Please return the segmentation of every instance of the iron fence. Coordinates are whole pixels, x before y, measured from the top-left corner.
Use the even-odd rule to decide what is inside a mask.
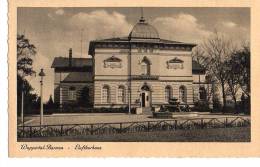
[[[182,129],[192,129],[215,128],[240,127],[250,126],[250,119],[242,117],[222,117],[220,118],[201,118],[183,119],[161,120],[153,121],[131,122],[106,123],[84,124],[68,124],[52,125],[32,126],[18,126],[17,130],[17,134],[18,138],[48,137],[63,136],[71,136],[94,135],[110,134],[123,133],[146,132],[157,131],[168,131]]]

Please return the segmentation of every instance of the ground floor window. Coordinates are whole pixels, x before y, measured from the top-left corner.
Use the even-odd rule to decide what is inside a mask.
[[[118,89],[118,98],[117,98],[119,103],[124,103],[125,101],[125,90],[124,86],[119,86]]]
[[[200,87],[199,90],[199,96],[200,100],[206,100],[206,91],[204,87]]]
[[[102,91],[102,102],[105,103],[109,103],[110,101],[110,89],[108,85],[104,85],[106,86],[103,86]]]
[[[74,86],[70,86],[72,87],[69,87],[68,95],[68,99],[71,100],[75,101],[76,99],[76,88]]]
[[[172,90],[170,86],[166,86],[165,89],[165,101],[168,102],[172,95]]]
[[[187,95],[186,91],[186,87],[184,86],[180,86],[179,91],[179,101],[182,103],[186,103],[187,101],[187,100],[186,93]]]

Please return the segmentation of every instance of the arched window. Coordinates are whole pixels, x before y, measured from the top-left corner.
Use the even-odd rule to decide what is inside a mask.
[[[75,101],[76,99],[76,88],[74,86],[70,86],[72,87],[69,87],[68,95],[68,99],[71,100]]]
[[[124,85],[123,87],[122,85],[118,87],[118,95],[117,93],[118,97],[117,99],[119,103],[124,103],[125,101],[125,90]]]
[[[186,87],[184,86],[180,86],[179,91],[179,101],[182,103],[186,103],[187,102],[186,91]]]
[[[110,89],[108,85],[104,85],[106,86],[103,86],[102,91],[102,102],[105,103],[110,103]]]
[[[200,87],[199,90],[199,96],[200,100],[206,100],[206,95],[207,97],[206,91],[204,87]]]
[[[150,64],[149,60],[145,57],[144,57],[141,63],[141,68],[143,76],[144,75],[150,75]]]
[[[172,90],[171,86],[166,86],[165,89],[165,100],[167,103],[172,96]]]

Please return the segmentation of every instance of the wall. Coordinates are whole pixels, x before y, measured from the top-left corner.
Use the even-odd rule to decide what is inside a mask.
[[[156,50],[154,49],[153,53],[139,53],[137,49],[132,49],[131,56],[131,75],[142,75],[141,66],[141,62],[145,55],[151,63],[150,70],[150,75],[159,76],[158,80],[131,80],[131,93],[132,91],[131,103],[136,106],[136,102],[140,97],[140,89],[146,81],[152,88],[152,104],[165,104],[165,87],[169,84],[172,88],[172,93],[173,97],[179,98],[179,89],[181,85],[186,86],[187,98],[187,104],[193,104],[193,90],[192,61],[191,52],[185,51]],[[95,50],[95,57],[94,93],[94,107],[106,107],[128,105],[128,94],[127,92],[128,82],[127,82],[129,70],[128,65],[129,54],[127,49],[105,49],[99,48]],[[104,61],[105,60],[112,56],[122,59],[122,68],[104,68]],[[111,96],[111,100],[110,104],[105,104],[101,102],[102,87],[107,84],[110,88]],[[183,69],[167,69],[167,61],[175,58],[181,59],[183,62]],[[120,85],[124,85],[126,92],[126,100],[124,104],[118,104],[117,99],[117,89]]]
[[[151,82],[144,81],[132,81],[131,84],[131,104],[135,105],[139,105],[135,102],[140,99],[140,90],[141,88],[144,84],[144,82],[147,82],[150,88],[151,88],[152,104],[155,105],[166,104],[165,97],[165,87],[167,86],[171,86],[172,88],[172,93],[173,97],[175,97],[179,98],[179,89],[181,85],[185,86],[186,87],[187,95],[187,103],[189,104],[193,104],[193,94],[192,83],[190,82],[170,82],[150,81]],[[120,106],[124,105],[128,105],[128,93],[127,88],[128,83],[125,81],[95,81],[95,92],[94,103],[94,107],[116,106],[117,104]],[[102,87],[107,84],[110,88],[110,93],[111,100],[109,104],[102,103]],[[125,89],[126,100],[124,104],[119,104],[117,102],[117,90],[120,85],[124,85]]]
[[[119,104],[121,106],[127,105],[128,104],[128,100],[127,95],[128,89],[127,82],[125,81],[95,81],[94,86],[95,91],[94,100],[94,106],[110,106],[116,104],[118,104],[117,99],[117,93],[118,87],[122,85],[123,86],[125,87],[125,103]],[[104,85],[108,85],[110,90],[110,102],[111,103],[107,104],[103,102],[102,101],[101,94],[102,96],[102,89]]]
[[[128,53],[124,52],[124,50],[114,49],[96,49],[95,57],[95,77],[100,76],[104,76],[104,75],[108,77],[112,75],[128,75],[128,64],[127,66],[128,60]],[[122,68],[105,68],[104,63],[105,60],[111,57],[112,56],[114,56],[122,60]]]
[[[54,96],[54,102],[59,103],[60,105],[60,100],[61,100],[63,104],[66,103],[73,103],[78,101],[69,101],[68,94],[69,87],[73,86],[74,88],[75,86],[76,90],[77,100],[80,96],[81,92],[84,87],[88,87],[89,89],[90,103],[93,103],[93,98],[94,94],[93,85],[92,83],[63,83],[55,85]],[[61,97],[63,99],[60,99]],[[63,89],[60,89],[61,88]]]
[[[91,77],[92,79],[92,74],[88,72],[55,72],[54,79],[54,102],[60,104],[61,102],[63,103],[67,103],[71,102],[68,99],[68,91],[70,86],[74,86],[76,88],[77,100],[80,96],[80,93],[85,86],[86,86],[89,88],[90,102],[93,103],[93,98],[94,94],[93,83]],[[91,80],[88,82],[86,82],[86,80]]]
[[[150,75],[169,76],[175,76],[173,77],[180,76],[192,76],[192,63],[191,52],[183,51],[168,51],[160,50],[158,51],[154,50],[154,53],[138,53],[137,49],[132,49],[131,56],[131,75],[139,75],[142,73],[141,68],[141,63],[144,57],[147,57],[151,63],[150,70],[151,68]],[[96,49],[95,58],[95,77],[104,75],[108,77],[112,75],[128,75],[128,65],[129,53],[124,49],[102,49],[98,48],[100,49]],[[112,56],[122,59],[122,68],[105,68],[103,62]],[[184,61],[183,66],[185,67],[182,69],[167,69],[167,61],[176,58],[180,59]]]

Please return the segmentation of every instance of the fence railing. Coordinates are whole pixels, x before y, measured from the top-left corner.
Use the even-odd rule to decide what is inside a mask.
[[[182,129],[192,129],[215,128],[240,127],[250,126],[250,119],[242,117],[223,117],[219,118],[200,118],[184,119],[162,120],[153,121],[131,122],[105,123],[85,124],[68,124],[52,125],[32,126],[18,126],[17,133],[18,138],[48,137],[67,136],[73,136],[96,135],[108,134],[125,133],[143,132],[158,131],[168,131]]]

